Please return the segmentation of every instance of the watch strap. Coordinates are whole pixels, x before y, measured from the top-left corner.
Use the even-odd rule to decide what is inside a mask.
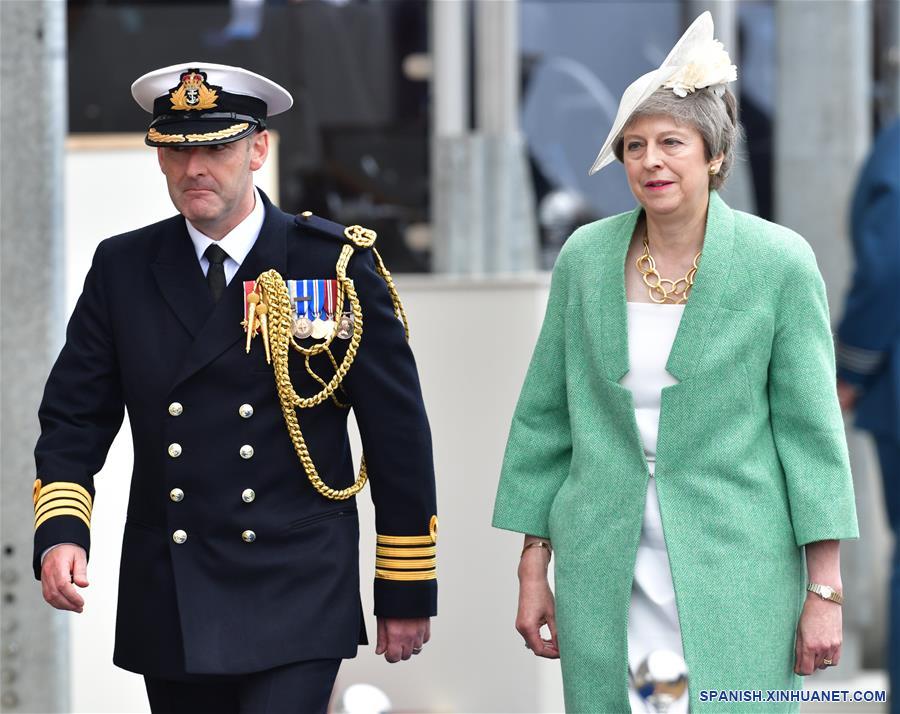
[[[807,587],[807,591],[814,593],[824,599],[835,603],[839,605],[843,605],[843,594],[831,586],[810,582]]]

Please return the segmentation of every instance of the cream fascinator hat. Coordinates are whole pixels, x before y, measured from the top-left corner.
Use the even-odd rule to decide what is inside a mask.
[[[616,139],[636,109],[660,87],[670,88],[677,96],[684,97],[698,89],[710,87],[720,96],[724,93],[724,85],[737,80],[737,71],[722,43],[714,39],[714,28],[711,13],[707,10],[694,21],[675,45],[659,68],[643,75],[633,82],[624,92],[612,127],[597,158],[589,171],[590,176],[615,160],[614,147]]]

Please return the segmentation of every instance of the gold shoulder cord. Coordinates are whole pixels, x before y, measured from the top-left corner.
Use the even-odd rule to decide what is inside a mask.
[[[269,340],[277,390],[285,422],[296,452],[312,485],[322,496],[334,500],[343,500],[353,497],[364,487],[367,477],[365,457],[362,457],[358,478],[352,486],[340,490],[329,488],[320,477],[312,460],[298,421],[296,409],[312,408],[331,398],[338,406],[349,407],[338,400],[335,394],[349,370],[358,351],[363,329],[363,317],[358,297],[352,281],[346,276],[347,266],[356,248],[371,248],[375,259],[376,270],[386,283],[393,305],[395,314],[403,324],[407,342],[410,337],[407,318],[391,275],[373,244],[377,237],[374,231],[356,225],[345,228],[345,236],[352,244],[343,245],[336,267],[338,289],[335,304],[343,307],[345,290],[350,303],[353,319],[352,333],[343,362],[339,366],[329,348],[335,336],[334,330],[324,341],[307,348],[297,343],[291,332],[294,311],[288,289],[281,275],[276,270],[269,270],[259,276],[256,284],[261,304],[266,305]],[[311,397],[303,398],[298,395],[291,382],[288,368],[289,346],[304,355],[306,370],[323,388]],[[327,383],[312,371],[309,361],[311,357],[326,352],[336,373]]]

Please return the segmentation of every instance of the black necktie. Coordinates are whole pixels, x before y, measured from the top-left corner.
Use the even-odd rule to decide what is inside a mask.
[[[209,262],[209,266],[207,274],[207,280],[214,302],[218,302],[226,286],[226,281],[224,269],[224,262],[229,255],[217,244],[211,244],[206,250],[204,255]]]

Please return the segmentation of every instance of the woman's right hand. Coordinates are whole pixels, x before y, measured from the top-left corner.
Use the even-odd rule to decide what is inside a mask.
[[[559,653],[555,617],[555,606],[553,594],[550,588],[547,576],[547,567],[549,563],[549,552],[543,548],[528,548],[524,552],[520,561],[518,573],[520,583],[518,609],[516,620],[516,630],[525,638],[526,646],[537,656],[553,659],[559,658]],[[546,623],[550,632],[550,640],[542,639],[540,630]]]

